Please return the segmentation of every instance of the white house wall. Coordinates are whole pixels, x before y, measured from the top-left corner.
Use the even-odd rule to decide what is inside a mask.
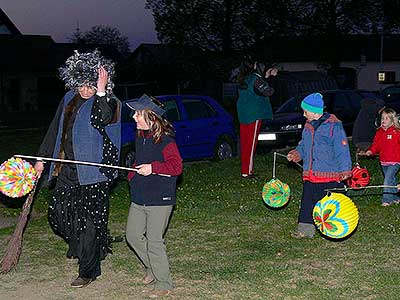
[[[374,91],[382,89],[388,86],[394,83],[386,84],[380,84],[378,81],[378,72],[381,71],[381,66],[379,62],[367,62],[365,66],[360,66],[360,62],[345,62],[341,64],[341,67],[348,67],[356,69],[358,72],[358,89],[365,89]],[[400,72],[400,62],[395,62],[384,62],[382,70],[385,71],[389,71]]]
[[[357,88],[375,91],[382,89],[393,84],[381,84],[378,82],[377,75],[381,68],[379,62],[367,62],[365,66],[360,66],[360,61],[355,62],[345,62],[341,63],[341,67],[353,68],[357,71],[358,75],[357,82]],[[314,70],[324,71],[314,62],[284,62],[279,64],[280,69],[286,71],[300,71]],[[400,62],[384,62],[383,67],[383,71],[394,71],[400,74]]]

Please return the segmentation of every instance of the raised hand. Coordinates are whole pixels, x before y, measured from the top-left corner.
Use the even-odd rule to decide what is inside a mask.
[[[34,166],[34,168],[38,176],[41,176],[42,171],[43,173],[44,167],[44,163],[41,161],[37,161]]]
[[[102,65],[98,70],[98,75],[99,73],[97,84],[97,92],[101,92],[99,93],[105,92],[107,83],[108,81],[108,73],[104,67]]]

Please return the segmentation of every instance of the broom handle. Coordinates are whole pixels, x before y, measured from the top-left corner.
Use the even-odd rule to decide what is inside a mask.
[[[61,159],[49,158],[45,157],[33,156],[21,155],[18,154],[13,156],[15,157],[31,159],[35,159],[41,161],[49,161],[60,162],[77,164],[94,166],[110,168],[115,169],[131,171],[138,172],[138,169],[118,166],[109,165],[96,163],[90,162],[71,160]],[[171,175],[163,174],[155,174],[158,175],[167,177],[171,177]]]

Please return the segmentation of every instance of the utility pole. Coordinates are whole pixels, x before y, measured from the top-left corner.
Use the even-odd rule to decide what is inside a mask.
[[[380,35],[380,68],[379,72],[383,72],[384,71],[383,60],[384,41],[384,32],[383,27],[384,29],[383,17],[381,21],[379,24],[377,30],[378,28],[378,32]],[[383,83],[379,82],[380,86],[379,88],[381,92],[382,89],[382,84]]]

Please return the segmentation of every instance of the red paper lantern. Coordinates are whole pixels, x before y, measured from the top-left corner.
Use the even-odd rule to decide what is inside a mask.
[[[361,166],[357,164],[353,167],[352,172],[352,177],[348,179],[348,186],[352,188],[360,188],[364,187],[368,185],[370,181],[370,175],[367,169],[365,168],[359,167]]]

